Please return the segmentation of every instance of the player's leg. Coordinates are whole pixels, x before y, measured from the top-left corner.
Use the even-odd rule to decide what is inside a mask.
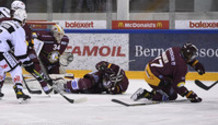
[[[6,75],[3,71],[2,73],[2,70],[0,70],[0,98],[1,98],[5,95],[2,93],[2,89],[5,79]]]
[[[16,94],[17,99],[24,99],[22,100],[30,99],[30,96],[29,96],[25,94],[24,95],[23,88],[23,81],[22,72],[22,68],[19,66],[17,66],[12,70],[10,72],[12,78],[12,82],[13,80],[14,85],[13,87]]]
[[[78,93],[83,92],[85,91],[88,92],[89,88],[93,87],[91,86],[93,85],[91,80],[86,78],[82,78],[80,79],[74,79],[70,81],[68,81],[65,85],[64,83],[63,87],[66,92],[74,93]]]
[[[35,52],[36,51],[32,49],[28,49],[28,55],[31,60],[34,64],[35,71],[31,73],[36,79],[40,84],[43,90],[46,94],[49,94],[52,90],[53,89],[49,88],[47,84],[48,84],[48,80],[47,82],[46,77],[41,68],[40,63]]]
[[[151,86],[159,86],[159,85],[161,81],[161,80],[152,73],[148,64],[145,69],[145,77],[144,77],[146,82]],[[137,100],[141,99],[142,98],[152,99],[153,97],[153,93],[146,90],[147,89],[139,88],[131,97],[131,99],[136,101]]]
[[[139,88],[131,97],[131,99],[135,100],[135,101],[140,99],[142,98],[146,98],[150,100],[160,101],[175,100],[177,98],[177,94],[172,87],[170,83],[172,81],[169,79],[160,79],[153,74],[150,69],[149,65],[147,65],[145,71],[145,80],[148,84],[153,90],[150,92],[145,89]]]

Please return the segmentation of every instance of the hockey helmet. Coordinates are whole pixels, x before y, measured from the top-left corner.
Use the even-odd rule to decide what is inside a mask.
[[[181,53],[184,58],[186,61],[188,63],[194,60],[197,56],[198,49],[197,48],[195,45],[189,42],[187,43],[185,43],[181,49]]]
[[[27,17],[26,11],[22,9],[18,9],[16,10],[15,11],[13,17],[13,19],[15,19],[21,22],[22,25],[26,24],[25,23],[25,21]]]
[[[26,6],[25,5],[22,1],[18,0],[16,0],[12,2],[11,6],[11,10],[15,10],[14,11],[18,9],[24,9],[25,11]]]
[[[8,8],[4,7],[0,7],[0,18],[7,17],[9,18],[10,16],[10,10]]]
[[[51,31],[53,35],[59,44],[61,41],[61,40],[63,37],[65,33],[62,27],[58,25],[53,25],[51,29]]]

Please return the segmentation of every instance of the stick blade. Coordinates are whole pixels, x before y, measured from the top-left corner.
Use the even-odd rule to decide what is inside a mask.
[[[199,80],[196,79],[195,82],[195,84],[201,88],[205,89],[203,90],[207,90],[210,89]]]
[[[131,106],[130,105],[120,100],[114,99],[111,100],[111,101],[116,103],[129,107],[127,106]]]

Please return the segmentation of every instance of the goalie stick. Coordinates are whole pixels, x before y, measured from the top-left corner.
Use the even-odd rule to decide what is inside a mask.
[[[212,85],[208,86],[207,86],[204,84],[199,80],[195,80],[195,84],[201,88],[205,90],[209,90],[210,89],[218,83],[218,81],[215,81]]]
[[[112,99],[111,101],[113,102],[127,107],[138,106],[151,105],[165,103],[171,103],[169,102],[173,103],[177,103],[178,101],[178,103],[182,102],[186,102],[189,100],[185,99],[177,100],[163,101],[151,101],[147,102],[135,103],[128,103],[118,99]]]
[[[43,92],[40,90],[34,90],[30,89],[30,88],[27,84],[24,76],[23,75],[23,80],[24,84],[26,87],[29,93],[34,94],[41,94]]]
[[[61,91],[61,90],[58,89],[58,87],[52,86],[53,89],[60,95],[70,103],[72,103],[70,104],[74,103],[74,99],[72,99],[64,95]],[[47,72],[47,71],[42,62],[40,58],[41,57],[38,57],[40,64],[41,67],[43,72],[44,72],[45,76],[46,76],[47,80],[51,81],[53,84],[54,85],[53,81]]]

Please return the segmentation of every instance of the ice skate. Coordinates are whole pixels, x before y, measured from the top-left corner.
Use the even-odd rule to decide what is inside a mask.
[[[16,85],[13,87],[16,95],[16,97],[19,101],[19,103],[21,103],[31,98],[30,96],[23,93],[22,89],[17,86],[19,85]]]
[[[2,88],[3,82],[0,82],[0,101],[1,99],[4,95],[1,90]]]
[[[3,92],[2,94],[0,90],[0,101],[4,95]]]
[[[140,100],[138,99],[144,98],[151,99],[151,93],[149,92],[145,89],[139,88],[130,98],[135,101]]]
[[[48,88],[50,87],[47,86],[43,87],[43,90],[47,96],[48,95],[53,91],[53,88]]]

